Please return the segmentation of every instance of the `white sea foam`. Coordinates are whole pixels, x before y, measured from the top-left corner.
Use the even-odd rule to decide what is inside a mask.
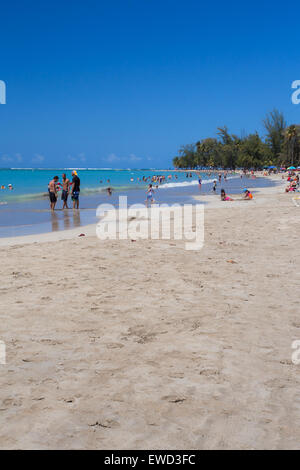
[[[180,182],[175,182],[162,184],[160,187],[160,189],[164,189],[180,187],[184,187],[197,185],[199,184],[198,179],[196,180]],[[214,183],[212,182],[216,181],[218,182],[218,178],[213,178],[211,179],[202,179],[202,185],[205,184]],[[233,176],[231,177],[227,177],[227,180],[235,178],[237,178],[237,176]]]

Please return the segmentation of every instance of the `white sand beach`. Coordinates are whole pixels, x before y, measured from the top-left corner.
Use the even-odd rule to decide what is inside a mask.
[[[205,244],[201,251],[186,251],[182,240],[98,240],[94,225],[73,230],[0,241],[1,270],[0,277],[1,315],[0,340],[5,342],[7,351],[6,365],[0,365],[0,449],[298,449],[300,440],[299,366],[292,362],[292,342],[300,338],[299,297],[299,246],[300,208],[293,203],[291,194],[284,194],[282,186],[255,191],[253,201],[221,202],[217,196],[199,196],[205,204]]]

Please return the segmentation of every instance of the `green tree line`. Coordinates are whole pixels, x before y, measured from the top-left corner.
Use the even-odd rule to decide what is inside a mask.
[[[176,168],[195,168],[200,167],[223,168],[247,168],[259,169],[268,166],[288,166],[292,165],[296,166],[300,165],[300,125],[294,125],[287,126],[286,122],[282,113],[275,109],[269,113],[262,122],[267,133],[262,139],[257,132],[241,137],[234,134],[230,134],[226,126],[217,129],[217,138],[210,137],[200,140],[195,143],[182,146],[179,150],[179,154],[173,159],[173,163]]]

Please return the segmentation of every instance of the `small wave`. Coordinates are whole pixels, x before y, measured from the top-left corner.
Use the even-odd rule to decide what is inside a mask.
[[[179,187],[184,187],[197,185],[199,184],[198,180],[191,180],[193,181],[175,182],[162,184],[160,187],[162,189],[174,188]],[[202,185],[205,184],[213,183],[215,181],[219,182],[217,177],[214,178],[210,179],[202,179]],[[233,176],[231,177],[227,177],[227,181],[230,179],[237,178],[237,176]]]
[[[182,187],[198,185],[199,184],[198,180],[192,180],[194,181],[189,181],[168,183],[161,185],[160,188],[164,189],[178,187]],[[210,179],[206,180],[202,180],[202,184],[213,183],[213,181],[216,179]]]
[[[14,194],[8,195],[6,196],[10,203],[11,202],[21,202],[29,200],[41,199],[47,197],[48,197],[48,192],[46,193],[37,193],[19,194]]]

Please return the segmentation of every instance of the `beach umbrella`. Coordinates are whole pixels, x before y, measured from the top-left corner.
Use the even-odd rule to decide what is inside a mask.
[[[293,166],[291,166],[286,169],[290,170],[294,170],[297,169]]]
[[[269,169],[273,169],[278,168],[276,166],[272,165],[267,168]]]

